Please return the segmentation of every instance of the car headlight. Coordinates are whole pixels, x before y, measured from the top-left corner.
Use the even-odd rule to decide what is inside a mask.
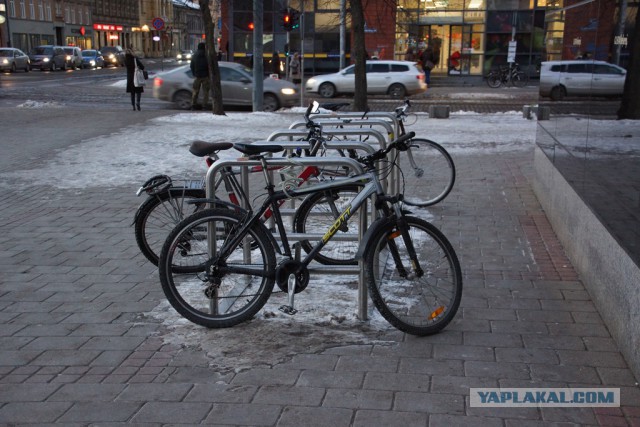
[[[96,65],[96,61],[95,60],[91,60],[90,63],[91,66],[95,66]]]
[[[312,85],[316,84],[316,79],[312,78],[311,78],[307,80],[307,85]]]
[[[178,54],[177,57],[178,60],[182,59],[182,55],[180,54]]]
[[[282,90],[281,88],[281,93],[285,95],[294,95],[296,93],[295,89],[291,88],[283,88]]]
[[[69,61],[71,60],[71,56],[67,55],[66,60]]]
[[[2,62],[2,64],[7,64],[10,62],[6,59],[3,59]]]
[[[45,58],[44,57],[43,62],[49,62],[50,59],[49,58]]]

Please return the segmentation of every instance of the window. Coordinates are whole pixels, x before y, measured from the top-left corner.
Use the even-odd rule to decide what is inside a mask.
[[[10,16],[15,18],[16,17],[15,0],[10,0],[9,3],[9,14]]]
[[[620,69],[603,64],[594,64],[593,69],[593,73],[596,74],[600,74],[619,75],[623,73]]]
[[[43,0],[39,0],[38,6],[39,16],[39,20],[44,20],[44,11]]]
[[[578,63],[579,64],[569,64],[567,68],[567,72],[570,73],[591,73],[593,68],[593,64],[587,63],[582,64]]]
[[[366,72],[369,73],[388,73],[389,71],[389,65],[385,63],[379,64],[381,63],[377,63],[371,64],[371,63],[366,65]]]
[[[407,72],[409,71],[409,67],[407,65],[395,64],[391,64],[391,72]]]
[[[48,21],[52,21],[52,14],[51,7],[50,3],[47,3],[46,6],[46,20]]]
[[[225,67],[220,67],[220,77],[221,81],[242,82],[248,80],[245,76],[233,69]]]
[[[351,67],[347,67],[344,71],[345,76],[346,75],[350,75],[355,73],[355,66],[349,66]]]
[[[35,9],[34,0],[29,0],[30,17],[33,21],[34,20],[36,19]]]
[[[20,16],[22,19],[26,19],[26,11],[25,0],[20,0],[20,5],[19,3],[20,9]]]

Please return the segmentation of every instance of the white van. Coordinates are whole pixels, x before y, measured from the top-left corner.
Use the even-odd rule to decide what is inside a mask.
[[[552,61],[542,62],[541,66],[539,92],[541,96],[549,97],[553,100],[561,100],[567,96],[619,96],[623,93],[626,76],[626,69],[603,61],[589,60],[565,60],[563,61]]]

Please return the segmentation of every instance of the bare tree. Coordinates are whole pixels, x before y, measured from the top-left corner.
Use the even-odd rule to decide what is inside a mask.
[[[213,102],[212,107],[212,113],[215,115],[225,115],[222,99],[222,92],[220,80],[220,75],[217,57],[215,31],[215,22],[210,5],[210,0],[200,0],[199,2],[203,21],[205,29],[205,36],[207,41],[206,45],[206,49],[209,68],[211,81],[211,89]]]
[[[352,21],[352,26],[354,45],[352,49],[355,59],[355,84],[354,105],[353,107],[355,111],[367,111],[367,90],[366,67],[366,58],[365,33],[364,29],[365,23],[362,0],[350,0]]]
[[[640,120],[640,27],[640,11],[636,16],[634,30],[630,37],[630,47],[629,64],[627,70],[627,74],[620,108],[617,114],[619,119],[627,119]]]

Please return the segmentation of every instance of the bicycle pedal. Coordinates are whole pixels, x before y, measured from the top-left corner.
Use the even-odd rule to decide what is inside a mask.
[[[294,308],[290,306],[286,305],[283,305],[279,307],[279,309],[280,311],[288,315],[294,315],[299,311]]]

